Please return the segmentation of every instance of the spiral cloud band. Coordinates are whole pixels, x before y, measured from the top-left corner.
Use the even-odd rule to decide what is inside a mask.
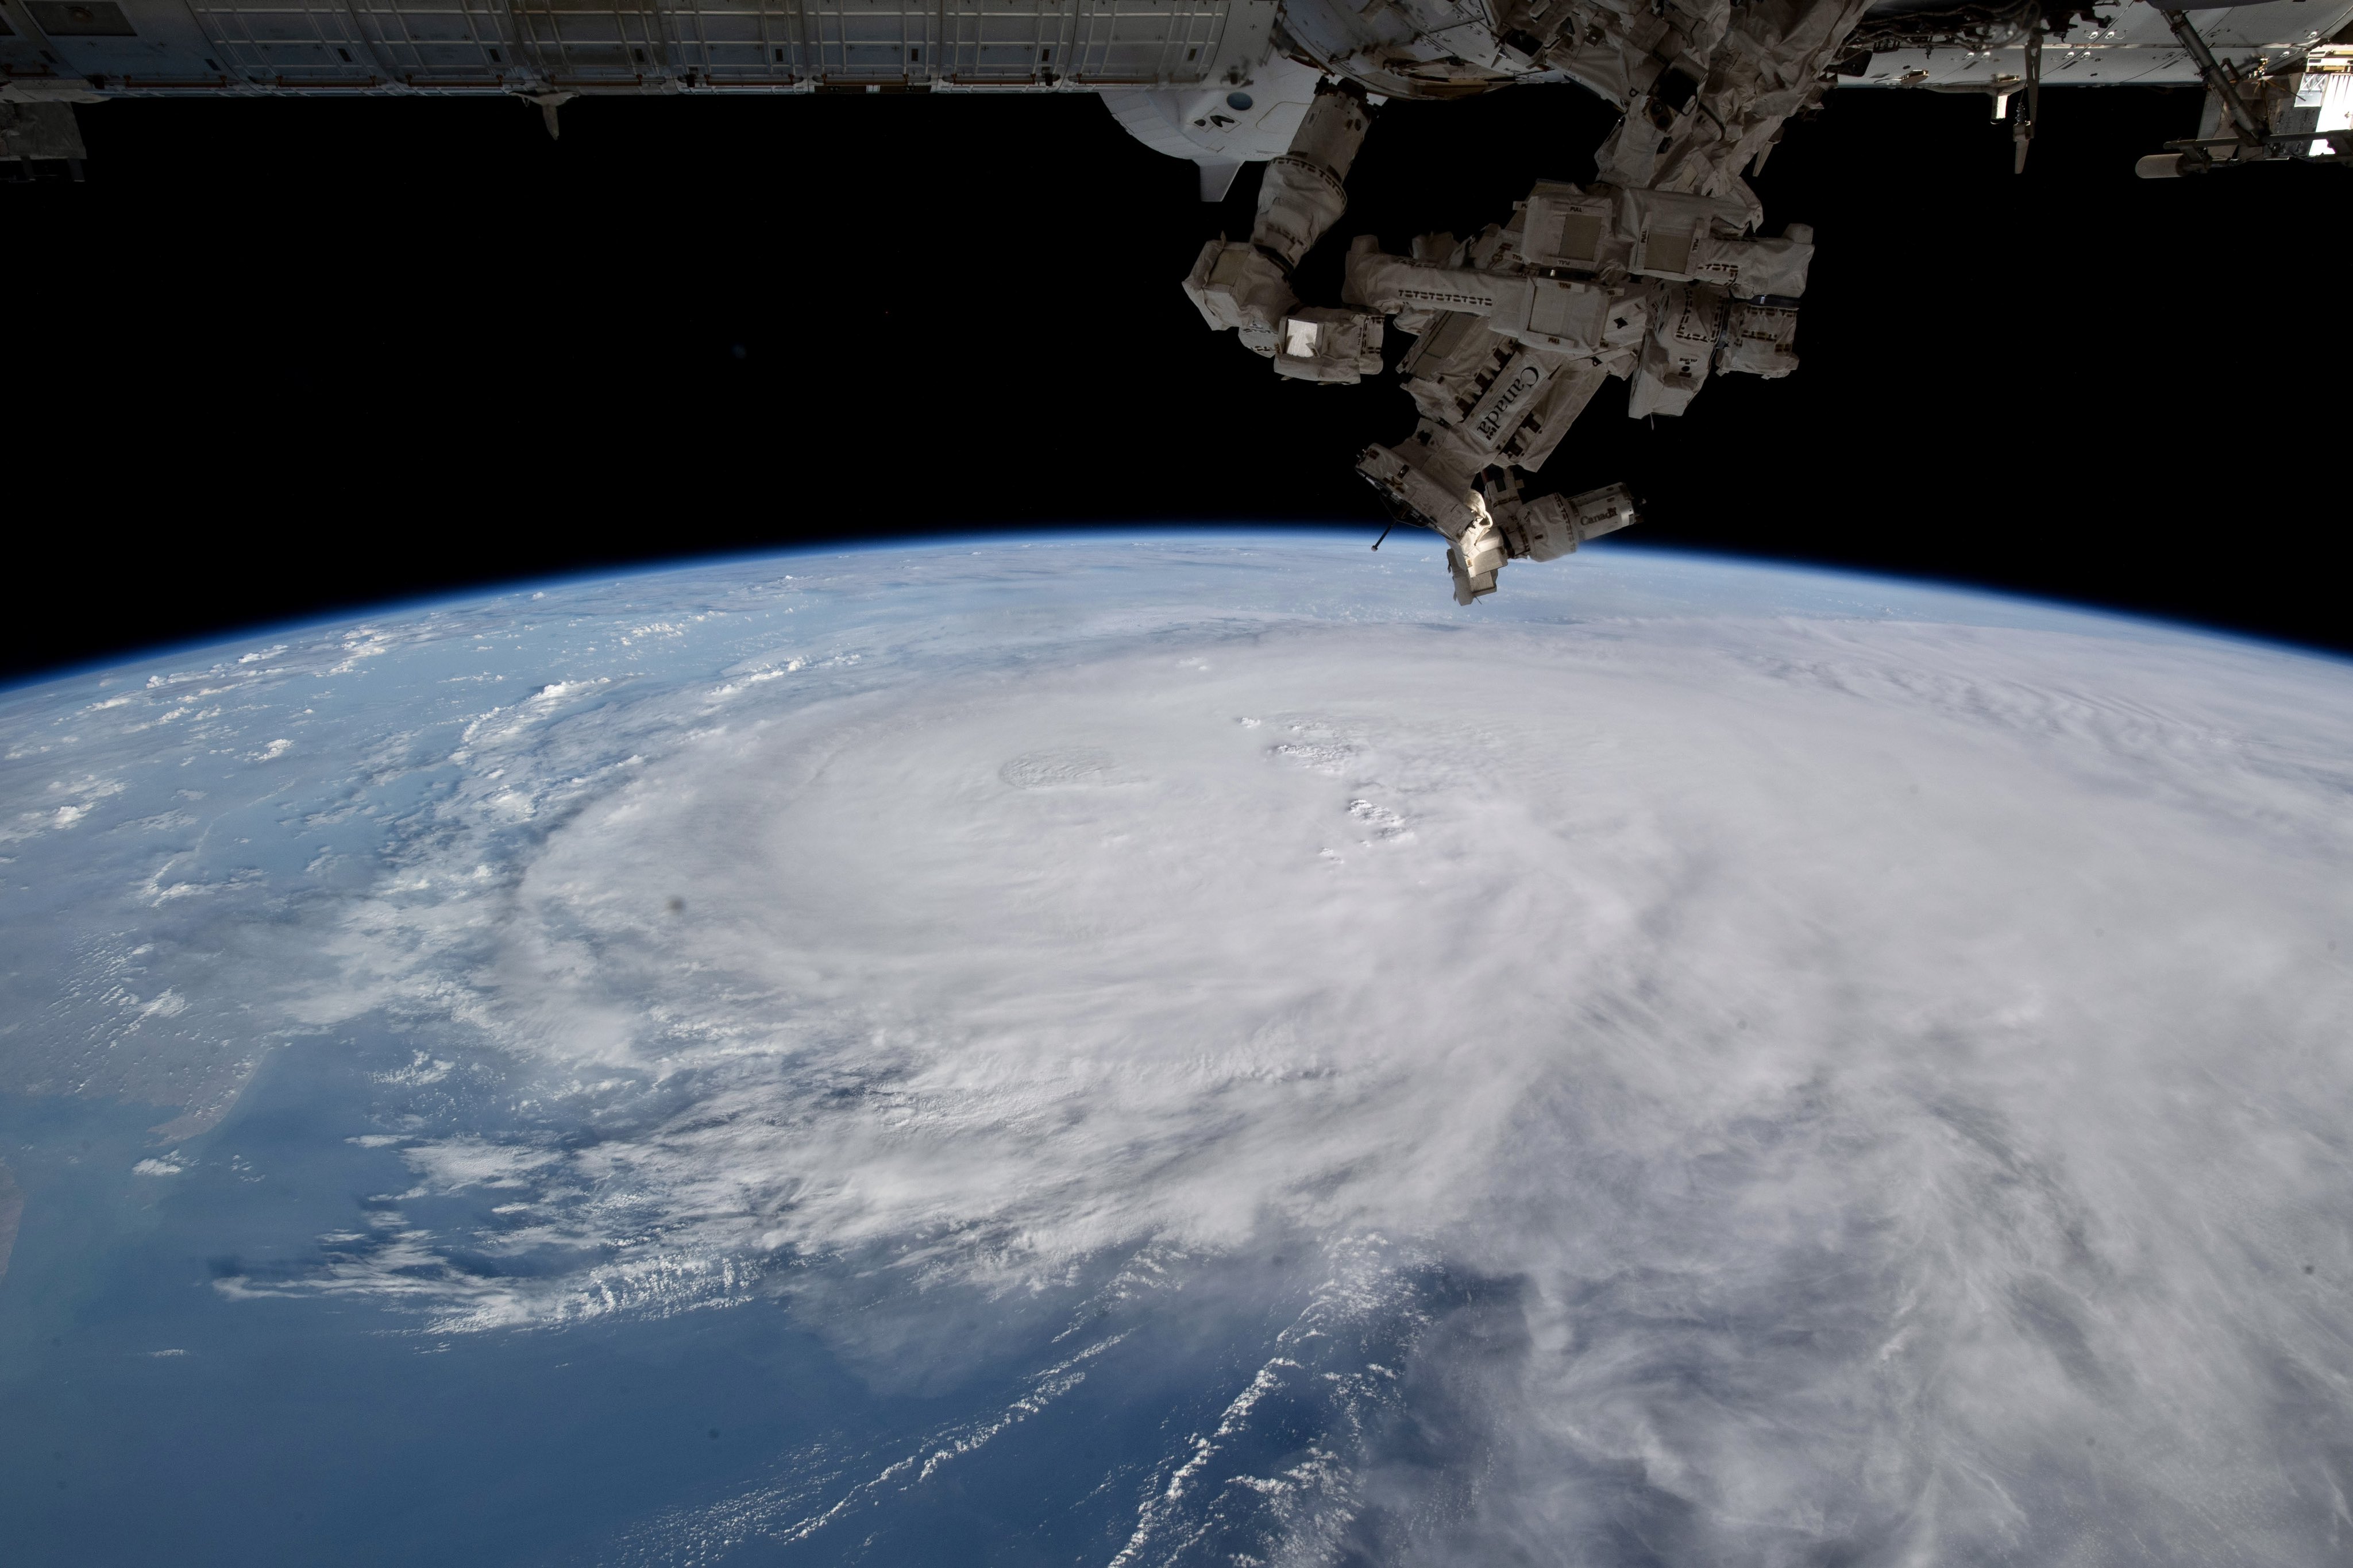
[[[262,705],[308,684],[422,693],[357,781],[319,774],[313,820],[408,792],[268,989],[290,1034],[394,1023],[413,1044],[351,1136],[397,1159],[403,1183],[296,1267],[217,1279],[223,1297],[390,1301],[437,1337],[554,1331],[611,1318],[781,1311],[884,1397],[987,1400],[828,1468],[787,1454],[762,1484],[645,1518],[612,1541],[615,1562],[712,1561],[735,1550],[847,1560],[987,1454],[1030,1450],[1091,1470],[1079,1553],[1103,1563],[2307,1563],[2350,1539],[2352,987],[2337,940],[2353,932],[2353,681],[2341,665],[2155,627],[1909,588],[1616,552],[1577,561],[1504,615],[1425,612],[1426,571],[1319,545],[1181,542],[913,551],[573,588],[282,656]],[[140,883],[156,911],[239,897],[231,878],[166,866]],[[459,647],[534,660],[532,684],[460,701]],[[1150,1406],[1158,1423],[1089,1451],[1076,1413]]]

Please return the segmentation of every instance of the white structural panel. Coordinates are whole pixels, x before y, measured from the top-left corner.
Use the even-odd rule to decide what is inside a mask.
[[[821,90],[1156,87],[1205,83],[1224,63],[1220,46],[1238,16],[1253,44],[1251,66],[1263,57],[1273,0],[0,0],[0,68],[20,86],[52,73],[86,79],[100,92],[269,91]]]
[[[1193,89],[1181,95],[1115,100],[1114,110],[1145,140],[1207,163],[1267,157],[1296,120],[1301,94],[1285,62],[1270,59],[1282,11],[1278,0],[0,0],[0,89],[9,96],[176,93]],[[2154,6],[2129,0],[2101,27],[2081,26],[2046,46],[2042,79],[2051,86],[2195,81],[2196,73]],[[2353,17],[2349,0],[2269,0],[2189,14],[2218,53],[2231,59],[2276,58],[2337,34]],[[2024,49],[2016,42],[1980,52],[1956,47],[1878,54],[1853,85],[1988,89],[2024,73]],[[1215,100],[1256,86],[1246,110]],[[1534,70],[1524,80],[1559,79]]]

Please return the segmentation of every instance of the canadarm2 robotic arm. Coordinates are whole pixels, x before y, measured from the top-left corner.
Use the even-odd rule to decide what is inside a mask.
[[[1421,417],[1410,438],[1362,451],[1356,466],[1397,516],[1445,536],[1459,603],[1491,594],[1508,559],[1548,560],[1640,519],[1623,485],[1567,497],[1523,498],[1522,477],[1539,468],[1605,380],[1628,379],[1632,417],[1679,416],[1715,373],[1781,377],[1795,369],[1794,331],[1813,245],[1806,225],[1760,238],[1761,204],[1739,174],[1766,157],[1788,115],[1815,102],[1866,0],[1594,0],[1594,9],[1562,7],[1558,27],[1546,4],[1505,0],[1509,10],[1546,15],[1547,30],[1502,35],[1523,66],[1559,69],[1620,101],[1627,114],[1596,154],[1600,177],[1588,186],[1540,181],[1511,219],[1462,242],[1440,234],[1416,239],[1409,258],[1385,254],[1368,235],[1351,245],[1341,309],[1303,308],[1290,282],[1293,267],[1345,212],[1345,182],[1368,125],[1368,105],[1356,86],[1325,84],[1286,154],[1269,167],[1250,241],[1205,245],[1184,288],[1213,329],[1233,331],[1285,377],[1348,384],[1381,371],[1386,319],[1417,341],[1398,367]]]
[[[1250,351],[1272,360],[1277,374],[1308,381],[1350,384],[1382,369],[1383,326],[1380,315],[1361,310],[1302,307],[1289,282],[1293,270],[1346,210],[1345,179],[1369,126],[1370,109],[1362,91],[1351,84],[1325,85],[1313,101],[1287,153],[1267,164],[1251,237],[1247,243],[1219,239],[1205,245],[1183,287],[1213,331],[1233,330]]]

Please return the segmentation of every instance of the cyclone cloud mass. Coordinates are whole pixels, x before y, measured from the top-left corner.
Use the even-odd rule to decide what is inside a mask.
[[[433,769],[448,786],[385,831],[378,875],[341,893],[274,994],[290,1030],[396,1017],[418,1046],[356,1136],[396,1154],[407,1184],[302,1270],[217,1282],[226,1296],[357,1294],[406,1302],[436,1334],[539,1332],[611,1315],[783,1310],[882,1390],[923,1396],[998,1377],[996,1409],[861,1461],[645,1521],[616,1560],[673,1561],[734,1549],[832,1551],[980,1449],[1034,1441],[1072,1401],[1141,1393],[1187,1335],[1222,1345],[1194,1411],[1106,1472],[1104,1562],[2314,1562],[2351,1531],[2345,1304],[2353,990],[2335,944],[2353,902],[2353,680],[2342,666],[2160,629],[1869,584],[1621,553],[1550,576],[1509,619],[1426,612],[1426,581],[1205,545],[924,552],[680,578],[614,605],[585,594],[542,680],[379,744],[376,780]],[[527,601],[440,629],[389,628],[364,667],[340,643],[284,680],[348,680],[555,618]],[[254,768],[301,756],[303,738],[256,735]]]

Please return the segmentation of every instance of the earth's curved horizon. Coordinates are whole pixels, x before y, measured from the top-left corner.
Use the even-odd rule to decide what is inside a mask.
[[[26,1561],[603,1563],[2323,1563],[2353,1536],[2352,1169],[2353,663],[2230,634],[1915,581],[1606,546],[1506,576],[1501,595],[1458,611],[1430,542],[1159,530],[944,539],[670,564],[423,601],[37,678],[0,691],[0,1530]]]
[[[86,656],[74,656],[0,678],[0,700],[18,690],[245,643],[317,632],[393,616],[421,615],[530,593],[576,589],[662,577],[911,551],[1171,543],[1278,544],[1304,541],[1318,548],[1345,548],[1378,537],[1386,552],[1428,558],[1430,546],[1417,534],[1396,536],[1352,524],[1293,521],[1273,524],[1184,523],[1054,525],[1032,531],[996,527],[838,543],[802,542],[768,548],[721,549],[537,575],[528,573],[438,588],[364,598],[315,612],[271,615]],[[1778,574],[1958,599],[1973,599],[2123,623],[2353,666],[2353,650],[2229,622],[1950,576],[1623,537],[1593,547],[1618,560],[1653,560]],[[1524,588],[1547,565],[1522,563],[1504,581]],[[1466,612],[1473,617],[1489,613],[1490,598]]]

